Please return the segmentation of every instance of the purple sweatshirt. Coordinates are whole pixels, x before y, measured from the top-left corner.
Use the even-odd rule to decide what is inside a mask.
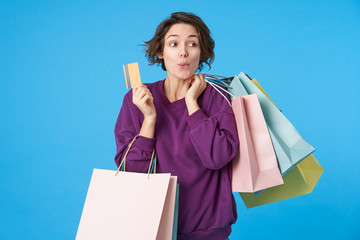
[[[169,173],[178,177],[179,193],[178,239],[215,240],[225,239],[231,234],[231,226],[237,219],[236,205],[231,189],[232,167],[231,160],[236,155],[238,148],[238,138],[234,116],[231,108],[223,97],[208,84],[202,95],[198,98],[199,110],[189,116],[184,98],[171,103],[165,95],[163,88],[164,80],[146,85],[153,95],[157,115],[154,138],[150,139],[141,136],[137,137],[127,157],[126,170],[133,172],[147,172],[153,148],[155,147],[158,158],[156,173]],[[132,91],[129,91],[125,96],[115,128],[115,137],[117,149],[115,161],[118,166],[129,143],[140,131],[144,117],[140,110],[132,102]]]

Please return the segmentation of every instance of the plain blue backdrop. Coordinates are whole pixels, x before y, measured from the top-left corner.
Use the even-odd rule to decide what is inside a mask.
[[[232,239],[360,239],[360,180],[359,122],[360,38],[360,2],[355,0],[335,1],[208,1],[102,1],[98,0],[68,1],[33,1],[1,0],[0,5],[0,115],[0,239],[74,239],[76,234],[93,168],[114,169],[115,144],[113,130],[126,90],[122,65],[138,61],[143,82],[152,82],[166,78],[160,67],[148,65],[141,44],[152,37],[157,25],[174,11],[191,11],[201,16],[211,30],[216,43],[215,51],[216,59],[209,73],[230,76],[242,71],[257,79],[302,135],[317,149],[314,154],[325,170],[313,193],[299,197],[247,210],[239,195],[235,194],[238,207],[238,221],[233,227]]]

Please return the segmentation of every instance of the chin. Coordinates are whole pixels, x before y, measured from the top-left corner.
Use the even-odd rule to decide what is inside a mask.
[[[186,80],[190,79],[193,75],[192,73],[191,75],[181,76],[176,77],[181,80]]]
[[[177,75],[177,77],[178,79],[187,80],[192,77],[195,73],[195,71],[191,71],[186,73],[181,73]]]

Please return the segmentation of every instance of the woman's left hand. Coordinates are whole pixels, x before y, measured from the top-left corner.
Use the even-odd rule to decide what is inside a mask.
[[[200,74],[195,74],[191,79],[190,77],[189,81],[191,85],[186,94],[185,97],[186,102],[196,102],[198,98],[206,88],[207,84],[207,83],[204,78],[203,74],[199,73]]]
[[[198,74],[193,76],[189,81],[191,85],[187,92],[185,96],[185,100],[187,107],[189,115],[191,115],[195,112],[200,108],[197,102],[198,97],[202,94],[205,89],[206,89],[207,83],[204,78],[204,76],[200,73]]]

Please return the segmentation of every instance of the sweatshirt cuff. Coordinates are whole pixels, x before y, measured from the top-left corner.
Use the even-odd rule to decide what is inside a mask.
[[[198,109],[197,111],[192,114],[193,115],[188,116],[187,120],[188,126],[189,124],[190,130],[191,130],[195,128],[201,124],[201,123],[206,121],[207,119],[208,121],[208,117],[202,109]]]
[[[142,136],[137,136],[135,142],[134,140],[133,146],[143,150],[143,151],[148,152],[152,152],[154,148],[156,139],[154,138],[149,138]]]

